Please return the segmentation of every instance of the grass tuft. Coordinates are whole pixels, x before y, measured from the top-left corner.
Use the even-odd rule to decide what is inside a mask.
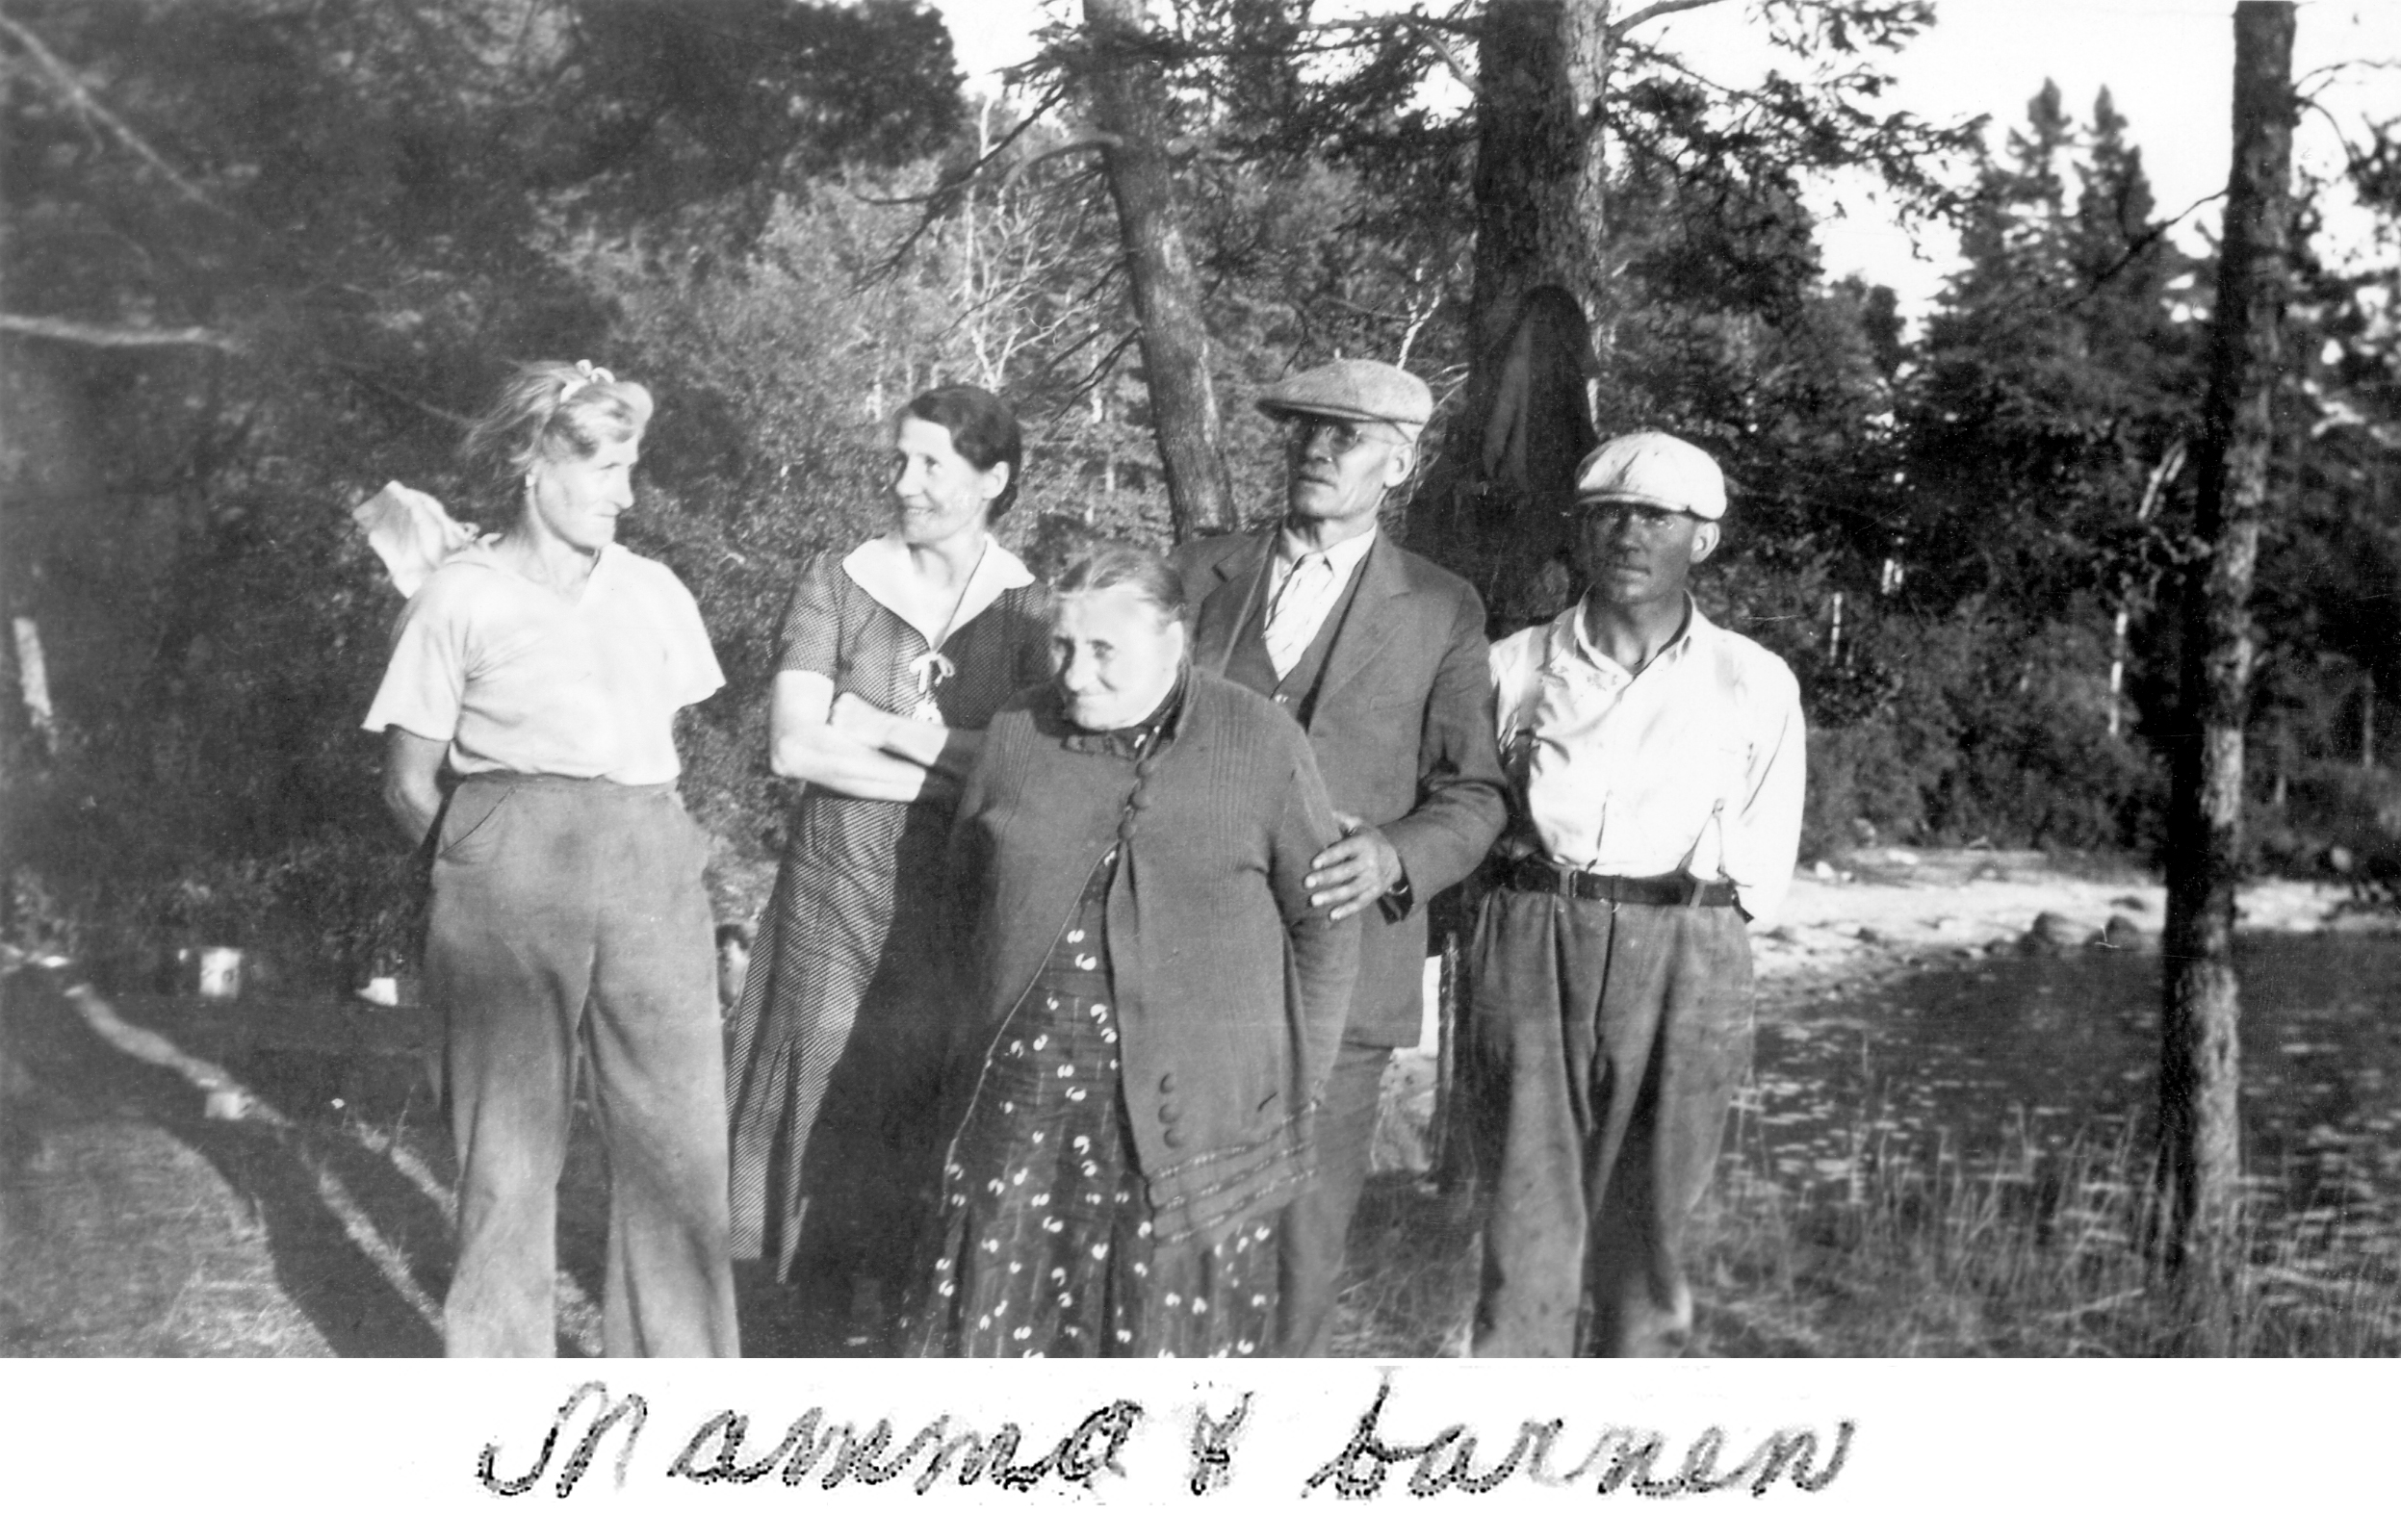
[[[1858,1118],[1846,1172],[1803,1185],[1776,1174],[1763,1128],[1739,1112],[1716,1182],[1696,1212],[1688,1257],[1699,1306],[1692,1352],[1717,1356],[2382,1356],[2401,1353],[2401,1270],[2387,1228],[2370,1213],[2354,1225],[2338,1202],[2285,1208],[2283,1174],[2252,1181],[2234,1265],[2224,1278],[2182,1280],[2165,1271],[2144,1246],[2156,1219],[2148,1151],[2128,1131],[2100,1131],[2048,1145],[2018,1127],[1994,1150],[1964,1153],[1947,1138],[1931,1148],[1903,1146]],[[1385,1177],[1373,1185],[1353,1240],[1352,1271],[1337,1323],[1336,1353],[1379,1357],[1456,1355],[1464,1342],[1476,1294],[1477,1245],[1472,1198]]]

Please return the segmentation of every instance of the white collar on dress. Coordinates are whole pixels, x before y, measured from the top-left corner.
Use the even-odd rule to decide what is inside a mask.
[[[865,540],[842,559],[842,570],[871,598],[917,629],[932,648],[946,645],[945,628],[953,634],[998,600],[1007,591],[1032,584],[1034,577],[1017,556],[991,537],[953,615],[940,600],[923,592],[904,541],[888,533]]]

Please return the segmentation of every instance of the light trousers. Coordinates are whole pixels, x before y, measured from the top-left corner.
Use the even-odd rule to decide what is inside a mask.
[[[734,1356],[738,1349],[728,1245],[727,1136],[710,908],[701,880],[707,845],[669,785],[636,786],[558,777],[482,776],[461,783],[444,814],[435,862],[427,952],[428,987],[446,1020],[446,1074],[458,1168],[457,1259],[443,1311],[446,1350],[452,1356],[550,1356],[555,1349],[556,1192],[566,1158],[579,1064],[588,1070],[611,1181],[602,1340],[609,1356]]]

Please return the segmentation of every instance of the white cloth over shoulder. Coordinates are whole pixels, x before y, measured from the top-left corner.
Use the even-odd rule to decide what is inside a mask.
[[[633,785],[673,781],[681,770],[671,732],[676,710],[713,694],[724,682],[694,600],[668,567],[612,545],[604,548],[581,595],[572,602],[518,573],[481,544],[457,552],[429,577],[400,614],[391,662],[364,725],[371,732],[396,726],[422,737],[450,741],[449,765],[461,776],[499,771],[607,779]]]
[[[350,512],[403,598],[410,598],[441,563],[475,541],[479,534],[475,526],[451,519],[438,500],[394,480]]]
[[[1770,923],[1789,887],[1797,852],[1803,805],[1805,732],[1795,679],[1783,661],[1749,639],[1717,627],[1691,605],[1684,630],[1638,674],[1631,674],[1589,641],[1579,602],[1549,624],[1521,630],[1492,648],[1500,746],[1522,814],[1511,836],[1519,853],[1612,876],[1654,876],[1679,871],[1735,882],[1743,910],[1757,923]]]

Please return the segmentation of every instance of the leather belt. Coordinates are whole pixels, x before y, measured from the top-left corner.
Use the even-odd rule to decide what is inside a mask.
[[[1562,895],[1580,899],[1665,907],[1729,907],[1737,902],[1737,889],[1731,881],[1704,881],[1683,872],[1648,877],[1618,877],[1564,868],[1537,859],[1518,858],[1503,861],[1499,876],[1502,885],[1515,890]]]

